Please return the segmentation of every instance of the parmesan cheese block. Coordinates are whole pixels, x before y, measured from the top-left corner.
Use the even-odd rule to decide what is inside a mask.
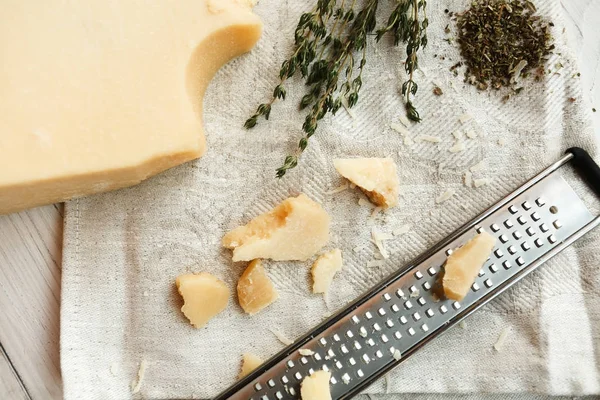
[[[248,261],[260,258],[278,260],[305,260],[311,257],[327,243],[329,235],[330,218],[323,208],[304,194],[301,194],[297,197],[288,198],[270,211],[254,218],[247,225],[236,228],[224,236],[222,242],[223,246],[233,250],[233,261]]]
[[[187,274],[179,276],[176,280],[176,284],[179,292],[183,299],[184,304],[181,309],[185,316],[189,319],[191,324],[197,328],[201,328],[212,318],[226,308],[228,301],[230,292],[226,284],[209,273],[204,272],[197,274]]]
[[[337,171],[344,177],[359,187],[374,204],[386,208],[396,206],[398,202],[399,186],[399,181],[395,162],[390,158],[353,158],[351,159],[338,159],[334,160],[334,165]]]
[[[277,300],[279,296],[273,284],[269,278],[260,260],[254,260],[248,266],[240,278],[237,285],[237,289],[239,304],[246,313],[253,315]]]
[[[238,379],[240,379],[244,377],[253,371],[260,366],[263,362],[259,357],[253,354],[249,353],[244,353],[242,357],[242,365],[241,370],[239,374]]]
[[[329,382],[331,378],[331,373],[328,371],[320,370],[313,373],[312,375],[305,377],[301,384],[301,400],[330,400],[332,399],[329,386]]]
[[[322,255],[316,260],[312,267],[311,272],[313,280],[313,293],[327,293],[332,282],[335,274],[342,269],[342,259],[341,250],[335,249]]]
[[[444,267],[443,288],[445,296],[450,299],[460,301],[467,295],[480,270],[492,251],[496,242],[496,238],[484,231],[483,231],[454,252],[448,257]]]
[[[0,18],[0,104],[3,116],[0,120],[0,159],[6,168],[0,168],[0,215],[39,205],[132,185],[169,168],[199,157],[205,152],[202,118],[203,94],[215,72],[230,59],[250,50],[259,38],[262,30],[261,20],[251,11],[251,0],[159,0],[144,4],[128,1],[89,0],[80,2],[22,0],[3,3]]]

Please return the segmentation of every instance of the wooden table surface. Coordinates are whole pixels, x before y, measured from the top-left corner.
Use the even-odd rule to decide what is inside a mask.
[[[59,356],[59,320],[63,206],[59,205],[50,205],[19,213],[0,217],[0,399],[15,400],[25,399],[50,400],[62,398]],[[570,38],[579,61],[584,94],[590,108],[594,106],[600,110],[600,85],[595,84],[600,80],[600,32],[600,0],[561,0],[565,13],[566,33]],[[595,125],[600,133],[600,112],[593,114]]]

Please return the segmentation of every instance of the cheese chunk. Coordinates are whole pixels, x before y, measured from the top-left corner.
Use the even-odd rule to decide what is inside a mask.
[[[269,278],[260,260],[254,260],[248,266],[240,278],[237,285],[237,289],[239,304],[246,313],[253,315],[277,300],[279,296],[273,284]]]
[[[398,202],[399,186],[399,181],[395,162],[390,158],[354,158],[352,159],[338,159],[334,160],[334,165],[337,171],[344,177],[359,187],[374,204],[385,208],[396,206]]]
[[[305,377],[301,384],[301,400],[330,400],[332,399],[329,386],[329,382],[331,378],[331,373],[328,371],[320,370],[313,373],[312,375]]]
[[[443,284],[444,293],[447,298],[458,301],[463,299],[469,291],[480,270],[492,251],[496,242],[496,238],[484,231],[483,231],[454,252],[448,257],[444,267]]]
[[[198,274],[187,274],[179,276],[176,280],[176,284],[179,292],[183,299],[184,303],[181,309],[185,316],[189,319],[191,324],[197,328],[201,328],[212,318],[226,308],[230,294],[228,287],[220,280],[207,272],[203,272]]]
[[[323,208],[304,194],[300,194],[298,197],[286,199],[272,210],[253,219],[246,225],[236,228],[224,236],[222,243],[224,247],[233,249],[233,261],[248,261],[260,258],[269,258],[275,260],[305,260],[311,257],[323,247],[328,242],[330,218]]]
[[[327,293],[331,284],[335,274],[342,269],[342,259],[341,250],[335,249],[322,255],[316,260],[312,267],[311,272],[313,280],[313,293]]]
[[[227,61],[251,49],[259,38],[263,24],[250,8],[250,0],[158,0],[145,4],[128,1],[87,0],[79,2],[22,0],[3,3],[0,15],[0,90],[0,159],[4,168],[0,168],[0,214],[132,185],[169,168],[199,157],[205,152],[202,118],[203,94],[214,74]]]
[[[240,379],[244,377],[253,371],[260,366],[263,362],[259,357],[253,354],[249,353],[244,353],[242,357],[242,365],[241,370],[239,374],[238,379]]]

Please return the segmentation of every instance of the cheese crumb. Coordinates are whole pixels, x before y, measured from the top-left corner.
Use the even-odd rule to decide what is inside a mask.
[[[454,153],[456,153],[461,152],[465,150],[465,146],[464,142],[460,141],[458,142],[456,142],[453,146],[449,148],[449,152]]]
[[[474,165],[469,168],[470,171],[473,172],[477,172],[483,170],[485,167],[484,161],[482,159],[481,161]]]
[[[230,293],[228,288],[223,281],[208,273],[204,272],[197,274],[185,274],[177,277],[176,284],[178,291],[183,298],[184,304],[181,309],[183,313],[194,327],[199,328],[203,327],[207,322],[226,308]]]
[[[267,258],[280,261],[295,260],[306,260],[311,257],[323,247],[329,239],[329,232],[330,218],[321,205],[312,200],[303,193],[298,196],[286,199],[270,211],[254,218],[247,224],[231,231],[224,236],[222,242],[223,246],[233,250],[233,261],[249,261],[260,258]]]
[[[311,273],[313,280],[313,288],[312,286],[313,293],[327,293],[335,275],[338,272],[342,270],[342,257],[340,249],[335,249],[318,257],[318,258],[312,266]]]
[[[291,345],[293,342],[293,341],[289,339],[284,335],[280,332],[276,330],[270,329],[270,332],[283,344],[287,346]]]
[[[241,379],[253,371],[260,366],[264,362],[259,357],[251,353],[244,353],[242,356],[242,364],[240,372],[237,379]]]
[[[387,236],[385,236],[378,231],[374,226],[371,231],[373,241],[383,258],[385,259],[389,258],[389,255],[385,247],[385,245],[384,240],[388,240],[390,238]]]
[[[457,130],[452,133],[452,134],[456,140],[462,140],[464,136],[462,131]]]
[[[389,394],[390,393],[391,383],[390,373],[387,373],[385,376],[386,387],[385,392],[387,394]]]
[[[315,372],[311,375],[304,378],[301,384],[300,391],[302,400],[330,400],[332,399],[329,385],[331,377],[331,373],[328,371],[320,370]]]
[[[328,195],[331,195],[339,193],[344,191],[348,189],[349,187],[349,186],[348,182],[345,182],[345,183],[336,188],[333,189],[327,192]]]
[[[367,337],[368,334],[365,328],[361,326],[359,330],[359,335],[364,338]]]
[[[470,187],[472,187],[472,173],[468,171],[466,171],[464,175],[464,182],[465,186]]]
[[[391,129],[392,129],[398,133],[405,136],[410,135],[410,132],[402,125],[395,123],[391,123],[390,125]]]
[[[404,139],[404,145],[408,147],[408,146],[412,146],[414,143],[414,142],[409,136],[405,136]]]
[[[482,186],[486,185],[491,181],[487,178],[481,178],[479,179],[474,179],[473,182],[474,187],[478,188]]]
[[[407,233],[411,230],[412,226],[408,224],[406,224],[392,231],[392,234],[395,236],[399,236]]]
[[[459,327],[462,329],[466,329],[467,326],[465,321],[463,320],[462,319],[459,323]]]
[[[499,144],[497,145],[504,146],[505,144],[505,140],[503,138],[499,138],[501,139],[498,139],[497,143]]]
[[[464,125],[465,124],[473,119],[473,118],[470,114],[464,113],[466,114],[462,114],[459,118],[460,123]]]
[[[510,327],[505,327],[500,334],[496,342],[493,347],[497,352],[501,352],[507,337],[510,331]]]
[[[496,238],[485,231],[482,231],[448,256],[444,268],[444,274],[442,279],[442,283],[445,296],[449,299],[459,301],[467,295],[481,268],[486,261],[495,246]]]
[[[374,205],[386,208],[396,206],[398,202],[399,190],[399,182],[396,165],[393,159],[389,158],[349,158],[345,159],[335,159],[333,162],[336,169],[343,177],[356,184]]]
[[[411,292],[410,296],[411,298],[415,298],[420,296],[420,292],[419,289],[414,290],[416,291]]]
[[[382,211],[382,207],[376,206],[373,210],[370,217],[371,219],[375,219],[380,212]]]
[[[418,141],[425,142],[436,143],[440,143],[441,141],[442,140],[438,137],[433,136],[429,135],[420,135],[416,138]]]
[[[399,118],[400,121],[406,128],[410,128],[411,126],[411,124],[407,117],[402,113],[400,113]]]
[[[357,253],[361,251],[367,247],[366,245],[359,245],[353,248],[353,252]]]
[[[358,205],[364,207],[373,207],[373,205],[367,200],[361,197],[358,200]]]
[[[261,263],[258,259],[251,262],[243,273],[238,282],[237,286],[238,300],[241,307],[247,314],[254,315],[274,302],[278,299],[279,295]]]
[[[442,194],[436,198],[435,202],[438,204],[442,203],[448,200],[453,196],[455,195],[455,191],[453,189],[449,189],[445,191]]]
[[[134,394],[139,392],[144,379],[147,367],[147,363],[145,359],[143,359],[140,364],[137,375],[138,375],[137,382],[132,385],[132,393]]]
[[[478,137],[477,133],[472,129],[468,129],[466,132],[466,136],[470,139],[474,139]]]
[[[305,356],[311,356],[315,354],[314,351],[307,349],[299,349],[298,351],[300,355]]]
[[[401,358],[401,352],[398,350],[394,350],[393,354],[393,358],[397,361],[399,361]]]
[[[342,377],[342,380],[346,385],[349,384],[350,380],[350,378],[348,374],[344,374]]]

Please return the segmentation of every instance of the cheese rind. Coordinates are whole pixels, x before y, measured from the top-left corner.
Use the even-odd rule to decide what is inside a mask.
[[[327,243],[329,236],[330,217],[320,205],[301,193],[298,197],[288,198],[267,213],[257,216],[248,223],[231,231],[224,236],[222,243],[224,247],[233,249],[233,261],[248,261],[260,258],[278,260],[305,260],[311,257]]]
[[[133,185],[164,170],[201,156],[205,150],[202,117],[202,101],[207,85],[221,65],[252,48],[260,36],[263,25],[245,0],[219,0],[220,13],[210,12],[209,0],[158,1],[144,8],[130,2],[107,2],[100,0],[70,3],[58,0],[49,0],[42,3],[27,1],[4,3],[0,17],[0,49],[0,105],[6,118],[0,118],[0,159],[8,168],[0,168],[0,215],[39,205]]]
[[[260,260],[254,260],[248,266],[240,278],[237,285],[237,289],[239,304],[245,312],[251,315],[255,314],[263,309],[278,299],[279,295],[267,274]]]
[[[259,357],[251,353],[244,353],[242,356],[242,364],[240,372],[237,379],[241,379],[253,371],[260,366],[263,362]]]
[[[398,202],[399,188],[399,181],[395,162],[390,158],[352,158],[348,159],[336,159],[333,161],[336,169],[341,175],[359,187],[374,204],[386,208],[396,206]]]
[[[311,273],[313,280],[313,293],[327,293],[332,282],[335,274],[342,269],[342,255],[340,249],[335,249],[320,256],[319,257],[312,266]]]
[[[191,324],[197,328],[203,327],[208,321],[226,308],[231,293],[225,283],[209,273],[203,272],[198,274],[185,274],[177,277],[176,282],[178,290],[184,301],[181,311],[189,320]]]
[[[443,284],[444,293],[447,298],[458,301],[462,300],[468,293],[480,270],[492,251],[496,242],[496,238],[484,231],[470,240],[460,248],[456,250],[448,257],[444,267]]]
[[[329,384],[331,377],[331,373],[328,371],[320,370],[313,373],[312,375],[305,377],[301,384],[301,400],[330,400],[332,399],[330,391]]]

